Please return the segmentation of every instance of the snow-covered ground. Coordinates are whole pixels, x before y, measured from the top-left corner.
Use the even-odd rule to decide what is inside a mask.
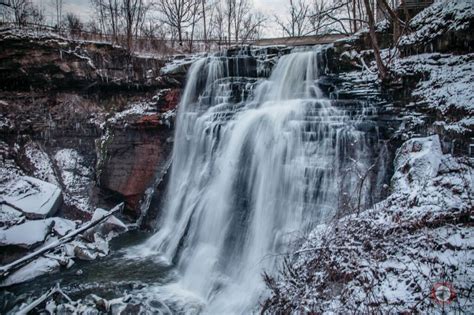
[[[433,5],[422,11],[410,21],[410,27],[415,30],[406,35],[401,38],[400,43],[401,46],[417,44],[431,41],[435,38],[448,31],[456,31],[467,30],[469,27],[471,18],[474,14],[474,2],[471,0],[436,0]]]
[[[443,309],[431,296],[435,283],[449,282],[456,292],[456,299],[443,307],[450,312],[458,310],[468,313],[474,309],[471,290],[474,279],[474,235],[471,225],[474,202],[474,171],[471,161],[441,153],[438,135],[433,137],[410,139],[399,149],[395,163],[396,171],[392,179],[392,194],[385,200],[359,215],[355,214],[318,227],[307,236],[301,248],[288,256],[290,260],[285,260],[280,278],[267,278],[267,284],[272,290],[272,298],[265,303],[270,312],[278,310],[302,312],[306,311],[348,313],[359,311],[366,312],[398,313],[402,312],[442,313]]]
[[[469,137],[474,130],[474,55],[471,50],[465,53],[426,53],[401,57],[397,51],[383,50],[385,61],[394,56],[388,67],[398,77],[419,80],[411,94],[412,103],[402,110],[403,116],[399,134],[405,140],[412,134],[411,123],[423,126],[429,136],[408,139],[397,151],[394,163],[394,173],[390,184],[391,194],[372,208],[359,213],[340,218],[319,226],[303,237],[297,239],[292,252],[282,254],[282,265],[279,274],[264,276],[271,296],[262,302],[267,314],[280,313],[377,313],[470,314],[474,312],[474,301],[472,297],[472,284],[474,280],[474,231],[472,227],[474,203],[474,158],[443,153],[440,138],[434,131],[449,132],[469,143]],[[404,48],[421,44],[428,45],[448,32],[466,32],[474,18],[474,2],[461,0],[445,1],[438,1],[415,17],[410,24],[412,32],[402,37],[401,44]],[[350,74],[353,78],[376,83],[377,66],[373,62]],[[450,290],[445,303],[434,297],[440,284]],[[345,56],[359,64],[364,52],[347,52]],[[416,53],[417,49],[407,50]]]
[[[449,121],[445,120],[438,122],[450,130],[462,133],[474,128],[474,54],[458,55],[434,53],[417,55],[396,59],[391,69],[399,76],[420,74],[425,77],[417,86],[412,95],[419,98],[423,102],[430,108],[438,111],[443,115],[450,111],[457,112],[461,114],[457,116],[458,120],[454,121]]]

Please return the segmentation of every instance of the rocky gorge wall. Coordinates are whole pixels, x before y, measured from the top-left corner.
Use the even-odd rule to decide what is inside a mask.
[[[94,208],[99,205],[108,207],[121,200],[126,201],[128,212],[133,218],[139,217],[139,203],[145,191],[169,159],[172,146],[174,115],[186,71],[185,66],[172,74],[162,75],[160,71],[168,61],[144,56],[131,55],[124,49],[104,43],[72,41],[50,33],[39,33],[27,30],[1,29],[0,34],[0,102],[1,156],[4,163],[1,181],[2,187],[15,180],[15,176],[32,176],[60,187],[64,198],[64,204],[58,209],[64,216],[77,219],[89,218]]]

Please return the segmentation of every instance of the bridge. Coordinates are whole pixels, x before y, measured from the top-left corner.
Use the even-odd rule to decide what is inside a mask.
[[[288,37],[270,38],[258,39],[250,42],[249,44],[257,46],[270,46],[275,45],[298,46],[302,46],[323,44],[327,44],[332,43],[340,39],[349,37],[348,35],[336,34],[330,34],[326,35],[316,35],[306,36]]]

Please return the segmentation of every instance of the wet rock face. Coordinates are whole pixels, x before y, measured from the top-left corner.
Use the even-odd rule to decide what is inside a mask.
[[[178,104],[185,72],[179,71],[164,75],[161,70],[168,60],[131,55],[122,48],[103,43],[71,41],[50,33],[39,33],[26,30],[9,30],[1,29],[0,34],[0,144],[0,158],[7,158],[20,175],[32,176],[60,187],[65,200],[58,214],[73,219],[87,220],[96,206],[110,207],[116,201],[108,201],[106,197],[112,193],[121,200],[126,200],[129,209],[136,210],[144,192],[153,181],[156,171],[171,152],[174,114],[172,113]],[[128,113],[113,123],[107,121],[118,113],[124,113],[137,102],[152,103],[153,111]],[[16,213],[12,210],[8,218],[16,219]]]
[[[105,123],[104,135],[98,141],[99,158],[97,167],[98,173],[98,183],[103,190],[124,200],[134,216],[140,216],[140,203],[143,198],[145,190],[153,184],[155,177],[159,177],[170,159],[173,145],[172,141],[174,130],[174,120],[180,93],[179,89],[164,89],[154,96],[151,101],[134,103],[125,110],[117,113],[109,118]]]
[[[127,206],[139,215],[139,205],[145,191],[152,183],[156,172],[170,158],[172,147],[172,143],[171,138],[173,134],[173,129],[161,124],[157,114],[144,117],[140,117],[134,122],[134,126],[128,129],[114,130],[114,136],[106,146],[107,159],[99,180],[101,187],[121,195],[126,199]]]

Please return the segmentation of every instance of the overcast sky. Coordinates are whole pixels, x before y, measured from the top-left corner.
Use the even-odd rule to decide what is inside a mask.
[[[252,0],[256,9],[268,16],[270,19],[266,24],[266,28],[263,35],[266,37],[277,36],[282,35],[280,29],[273,22],[273,15],[285,12],[289,2],[289,0]],[[87,21],[94,17],[92,8],[89,0],[64,0],[63,16],[70,11],[80,16],[83,21]],[[48,23],[54,23],[56,18],[54,8],[51,6],[52,0],[33,0],[33,2],[43,8]]]

